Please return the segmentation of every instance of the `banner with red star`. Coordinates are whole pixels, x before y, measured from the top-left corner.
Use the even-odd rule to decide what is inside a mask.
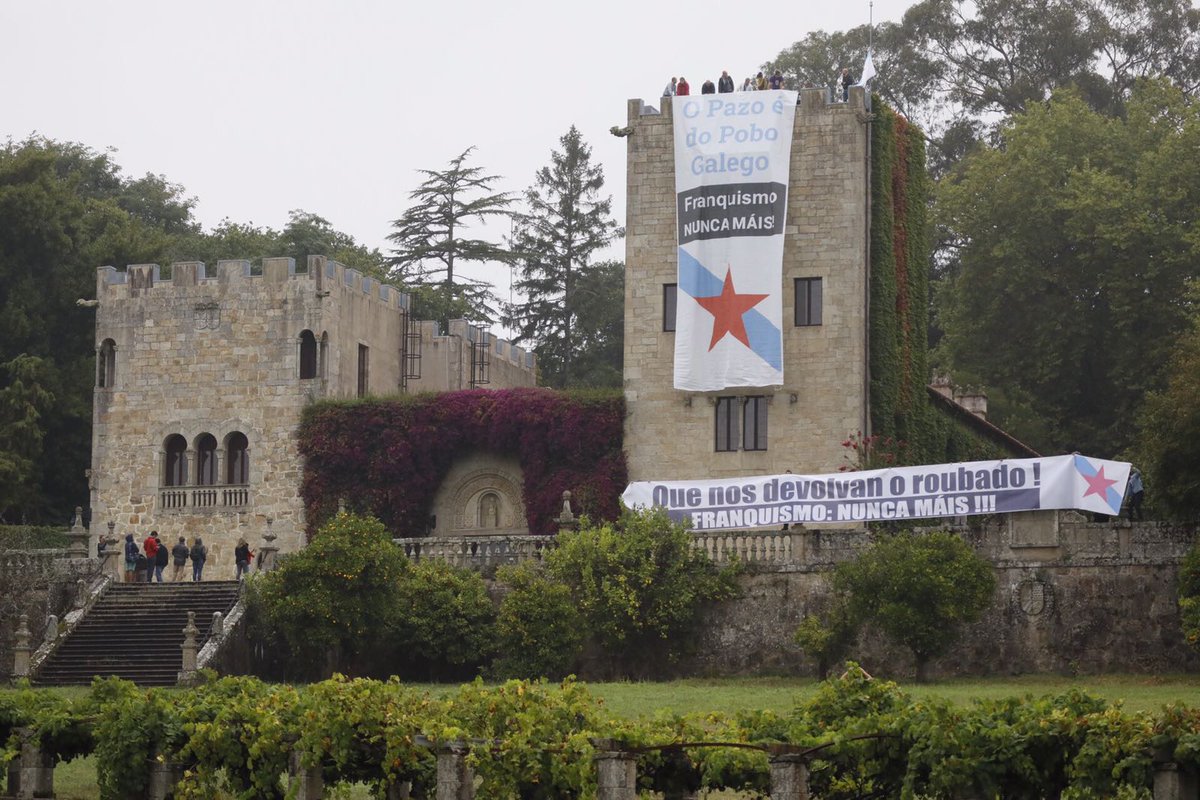
[[[675,97],[673,101],[678,245],[678,286],[676,314],[674,387],[691,391],[713,391],[734,387],[769,387],[783,384],[782,343],[782,262],[790,166],[790,151],[797,95],[793,90]]]
[[[803,523],[863,522],[986,515],[1054,509],[1072,509],[1110,516],[1119,516],[1131,468],[1129,463],[1090,458],[1076,454],[1050,457],[926,465],[820,475],[791,474],[698,480],[641,481],[629,484],[621,498],[628,507],[663,507],[673,520],[689,523],[695,530],[742,530]]]

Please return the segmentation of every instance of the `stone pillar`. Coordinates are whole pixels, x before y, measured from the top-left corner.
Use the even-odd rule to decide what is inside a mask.
[[[186,625],[183,630],[184,639],[181,645],[182,657],[182,667],[177,679],[178,683],[186,685],[195,679],[197,668],[197,655],[198,651],[197,638],[199,631],[195,624],[195,611],[189,611]]]
[[[213,612],[209,635],[210,639],[218,637],[224,633],[224,617],[221,611]]]
[[[277,556],[279,549],[274,543],[278,536],[271,531],[271,521],[267,520],[268,530],[263,536],[264,543],[259,547],[258,562],[258,569],[263,572],[268,572],[274,569],[277,564]]]
[[[288,797],[294,800],[319,800],[324,797],[324,787],[322,771],[319,766],[314,767],[304,766],[302,762],[302,757],[299,751],[294,750],[289,754],[288,767]],[[292,792],[292,787],[296,787],[296,793]]]
[[[43,644],[52,643],[57,640],[58,634],[59,618],[52,614],[48,616],[43,638]]]
[[[89,558],[89,534],[82,524],[82,507],[76,506],[73,523],[68,533],[69,540],[68,553],[71,558]]]
[[[809,793],[807,765],[802,755],[794,754],[783,754],[771,757],[769,763],[771,778],[771,800],[808,800]]]
[[[1153,800],[1198,800],[1200,796],[1200,782],[1195,769],[1172,762],[1154,762]]]
[[[39,741],[32,731],[26,728],[18,728],[16,733],[20,741],[20,752],[14,766],[9,766],[7,794],[19,800],[32,800],[36,798],[54,798],[53,783],[54,759],[51,754],[42,752]]]
[[[637,800],[637,790],[636,755],[622,750],[617,742],[607,739],[595,739],[592,743],[598,749],[594,758],[597,769],[597,800]]]
[[[103,537],[105,548],[102,557],[102,574],[110,575],[117,583],[124,580],[124,562],[123,547],[118,547],[119,541],[115,535],[115,522],[109,521],[107,525],[107,536]]]
[[[28,615],[21,613],[14,638],[14,664],[12,676],[16,679],[29,677],[30,671],[30,633],[28,625]]]
[[[437,777],[436,800],[474,800],[474,774],[465,760],[470,748],[463,742],[449,742],[438,746],[436,750],[437,762]]]
[[[389,784],[386,788],[385,793],[385,800],[411,800],[411,782],[407,781]]]
[[[183,777],[183,767],[179,763],[171,761],[159,761],[155,760],[151,764],[149,783],[147,792],[148,800],[167,800],[174,797],[176,786]]]
[[[564,490],[562,495],[563,501],[562,509],[558,521],[560,532],[573,530],[577,526],[577,521],[571,508],[571,499],[572,495],[569,490]]]

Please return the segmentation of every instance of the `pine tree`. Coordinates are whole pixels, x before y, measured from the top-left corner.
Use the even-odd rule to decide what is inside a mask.
[[[482,168],[464,166],[474,147],[450,161],[446,170],[419,170],[426,178],[409,196],[415,203],[392,223],[394,230],[387,238],[395,244],[389,266],[389,277],[415,292],[418,316],[440,320],[445,327],[449,319],[461,317],[483,322],[493,322],[497,300],[488,282],[464,276],[455,270],[468,262],[509,264],[512,260],[511,252],[502,246],[485,240],[465,238],[464,234],[470,221],[482,222],[490,218],[504,219],[511,216],[510,206],[514,199],[509,192],[494,192],[493,186],[499,177],[485,174]]]
[[[587,329],[611,330],[612,326],[603,322],[581,325],[581,311],[595,311],[602,295],[609,294],[596,286],[598,277],[612,276],[612,280],[600,282],[605,286],[624,276],[610,264],[591,264],[591,257],[621,234],[611,216],[611,199],[599,197],[604,183],[602,166],[590,163],[590,149],[574,125],[560,140],[561,150],[553,151],[550,164],[537,171],[534,184],[524,193],[528,211],[517,219],[512,248],[518,255],[520,276],[514,286],[528,301],[509,306],[506,322],[517,331],[516,342],[532,342],[538,356],[543,384],[558,387],[612,381],[595,379],[592,369],[579,370],[582,351],[593,344]],[[606,302],[610,312],[619,316],[623,304]]]

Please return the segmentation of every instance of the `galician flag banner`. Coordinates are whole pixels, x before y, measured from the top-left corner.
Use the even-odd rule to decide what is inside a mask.
[[[673,97],[678,246],[678,278],[673,386],[680,390],[709,391],[735,387],[762,387],[782,384],[782,262],[792,134],[797,92],[777,90],[773,91]]]
[[[629,484],[621,499],[630,508],[660,506],[676,521],[689,520],[695,530],[741,530],[779,527],[784,524],[851,522],[961,516],[1052,509],[1075,509],[1111,515],[1119,515],[1131,465],[1127,463],[1070,455],[1053,457],[916,466],[823,475],[776,475],[731,479],[680,481],[644,481]]]

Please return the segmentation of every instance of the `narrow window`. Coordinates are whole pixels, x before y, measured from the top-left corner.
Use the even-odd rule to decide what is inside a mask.
[[[98,357],[98,367],[97,384],[99,388],[113,388],[115,384],[115,352],[116,348],[114,340],[110,338],[104,340],[101,345]]]
[[[194,447],[196,455],[196,484],[202,486],[211,486],[217,484],[217,442],[214,436],[206,433],[199,436],[195,441]]]
[[[729,452],[737,450],[738,442],[738,436],[737,397],[717,397],[715,411],[715,452]]]
[[[822,278],[796,278],[794,283],[795,291],[795,326],[818,326],[822,324]]]
[[[187,444],[185,439],[177,433],[168,437],[164,445],[165,454],[163,484],[168,487],[181,486],[186,486],[188,481],[187,456]]]
[[[357,396],[362,397],[368,393],[369,379],[369,347],[360,343],[358,347]]]
[[[233,432],[226,437],[225,446],[226,458],[225,483],[231,485],[245,485],[249,483],[248,476],[248,443],[247,438],[242,432]]]
[[[748,396],[743,399],[743,449],[747,451],[767,451],[768,421],[768,399],[764,396]]]
[[[316,338],[311,330],[303,330],[300,336],[300,380],[317,378],[318,362],[318,351]]]
[[[663,284],[663,325],[662,330],[666,332],[676,331],[677,288],[677,284]]]

